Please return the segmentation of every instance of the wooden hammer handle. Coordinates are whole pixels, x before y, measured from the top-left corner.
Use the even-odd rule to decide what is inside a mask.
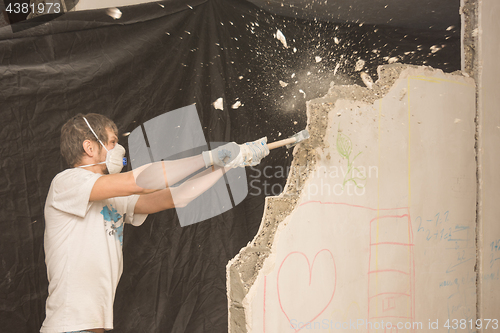
[[[287,145],[288,144],[292,144],[296,142],[296,138],[292,137],[290,138],[285,139],[278,141],[277,141],[270,143],[267,144],[269,150],[270,150]]]

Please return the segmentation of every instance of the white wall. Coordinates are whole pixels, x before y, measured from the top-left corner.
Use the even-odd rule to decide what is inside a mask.
[[[475,132],[475,86],[473,80],[459,75],[445,74],[427,67],[412,67],[395,74],[388,69],[388,75],[399,77],[394,84],[383,80],[380,86],[388,85],[389,92],[381,99],[381,91],[357,87],[333,87],[329,94],[308,104],[308,125],[315,154],[304,160],[300,148],[296,151],[295,168],[312,167],[313,173],[309,175],[291,212],[284,211],[279,205],[268,202],[261,227],[254,243],[242,251],[247,262],[253,264],[251,252],[265,252],[259,242],[273,233],[273,217],[279,213],[289,214],[278,226],[269,248],[270,252],[243,300],[236,300],[245,310],[245,325],[230,317],[230,332],[329,332],[342,331],[373,332],[396,332],[374,328],[388,322],[395,326],[408,324],[415,329],[401,329],[397,332],[449,332],[445,321],[456,319],[475,320],[476,309],[475,238],[476,193]],[[238,257],[229,264],[234,278],[235,264],[242,258]],[[244,274],[240,274],[243,286],[249,283]],[[230,286],[230,307],[235,298]],[[299,181],[289,177],[288,183]],[[430,321],[437,326],[429,328]],[[286,200],[287,192],[280,196]]]
[[[480,125],[479,131],[480,135],[480,174],[481,180],[479,193],[480,197],[479,214],[479,240],[482,245],[480,249],[479,310],[478,318],[485,319],[495,319],[500,320],[500,174],[499,162],[500,142],[500,7],[500,0],[479,0],[479,42],[478,59],[479,63],[478,88],[478,110]],[[496,330],[491,326],[483,332],[498,332],[500,324]]]

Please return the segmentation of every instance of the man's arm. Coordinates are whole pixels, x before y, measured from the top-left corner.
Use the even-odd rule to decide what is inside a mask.
[[[153,193],[145,194],[140,196],[135,206],[134,211],[135,214],[151,214],[165,210],[170,209],[175,207],[170,188],[160,190]]]
[[[165,189],[152,193],[141,195],[138,200],[133,213],[140,214],[152,214],[164,210],[177,207],[184,207],[193,200],[199,196],[215,184],[230,168],[221,168],[217,167],[213,169],[208,169],[190,178],[179,186]]]
[[[214,152],[210,151],[210,161],[206,160],[207,154],[190,157],[178,160],[157,162],[142,166],[130,172],[103,176],[97,180],[91,192],[90,201],[96,201],[119,196],[126,196],[134,194],[141,195],[135,206],[135,213],[153,213],[163,210],[176,207],[183,207],[214,185],[217,181],[231,167],[221,167],[228,164],[220,162],[225,157],[235,160],[240,156],[240,161],[233,166],[255,165],[270,152],[266,145],[267,137],[253,142],[245,144],[244,155],[238,147],[238,154],[235,158],[236,151],[231,151],[231,147],[239,145],[232,143],[216,148]],[[199,170],[213,164],[215,160],[219,161],[215,165],[222,165],[208,169],[192,177],[179,186],[169,189],[171,185],[175,184]]]
[[[125,173],[120,173],[116,174],[104,175],[98,178],[93,187],[90,196],[89,201],[99,201],[115,197],[128,196],[134,194],[144,194],[153,192],[158,190],[150,190],[139,187],[136,183],[132,172],[127,172]]]
[[[89,201],[98,201],[114,197],[127,196],[135,194],[143,195],[152,193],[165,188],[185,178],[200,169],[205,167],[203,160],[202,155],[190,157],[174,161],[162,162],[157,162],[145,165],[131,171],[123,173],[106,175],[101,176],[95,183],[92,189]]]
[[[97,180],[91,192],[90,201],[97,201],[120,196],[126,196],[134,194],[145,195],[166,189],[201,169],[214,164],[220,167],[229,165],[234,166],[255,165],[270,152],[266,144],[267,138],[263,138],[257,141],[238,146],[234,143],[229,143],[213,150],[199,155],[178,160],[157,162],[144,165],[127,173],[104,175]],[[214,184],[222,175],[226,171],[216,172],[217,168],[206,170],[184,183],[197,184],[190,190],[181,186],[177,187],[178,194],[164,192],[150,198],[161,198],[163,202],[173,195],[178,207],[184,206]],[[201,181],[197,180],[196,183],[191,183],[202,175],[208,175]],[[227,159],[232,159],[233,165],[221,161]],[[156,207],[145,209],[149,211],[158,211]],[[159,210],[171,208],[170,203],[165,208]],[[245,148],[242,153],[240,146]],[[202,185],[209,184],[209,186]]]

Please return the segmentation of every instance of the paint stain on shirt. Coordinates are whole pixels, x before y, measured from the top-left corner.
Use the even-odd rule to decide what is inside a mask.
[[[123,245],[123,222],[121,221],[122,215],[119,214],[116,209],[111,206],[111,210],[108,206],[104,206],[101,212],[100,212],[103,216],[105,223],[106,231],[110,236],[113,235],[119,240],[121,245]],[[109,230],[107,221],[111,224]]]

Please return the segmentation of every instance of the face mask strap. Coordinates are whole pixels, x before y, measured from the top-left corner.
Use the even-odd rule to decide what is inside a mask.
[[[96,133],[94,131],[85,117],[83,117],[83,118],[91,131],[94,135],[100,144],[104,147],[107,152],[108,150],[102,142],[98,137]]]
[[[105,164],[107,162],[102,162],[98,163],[92,164],[77,166],[80,168],[92,166],[101,164]]]

